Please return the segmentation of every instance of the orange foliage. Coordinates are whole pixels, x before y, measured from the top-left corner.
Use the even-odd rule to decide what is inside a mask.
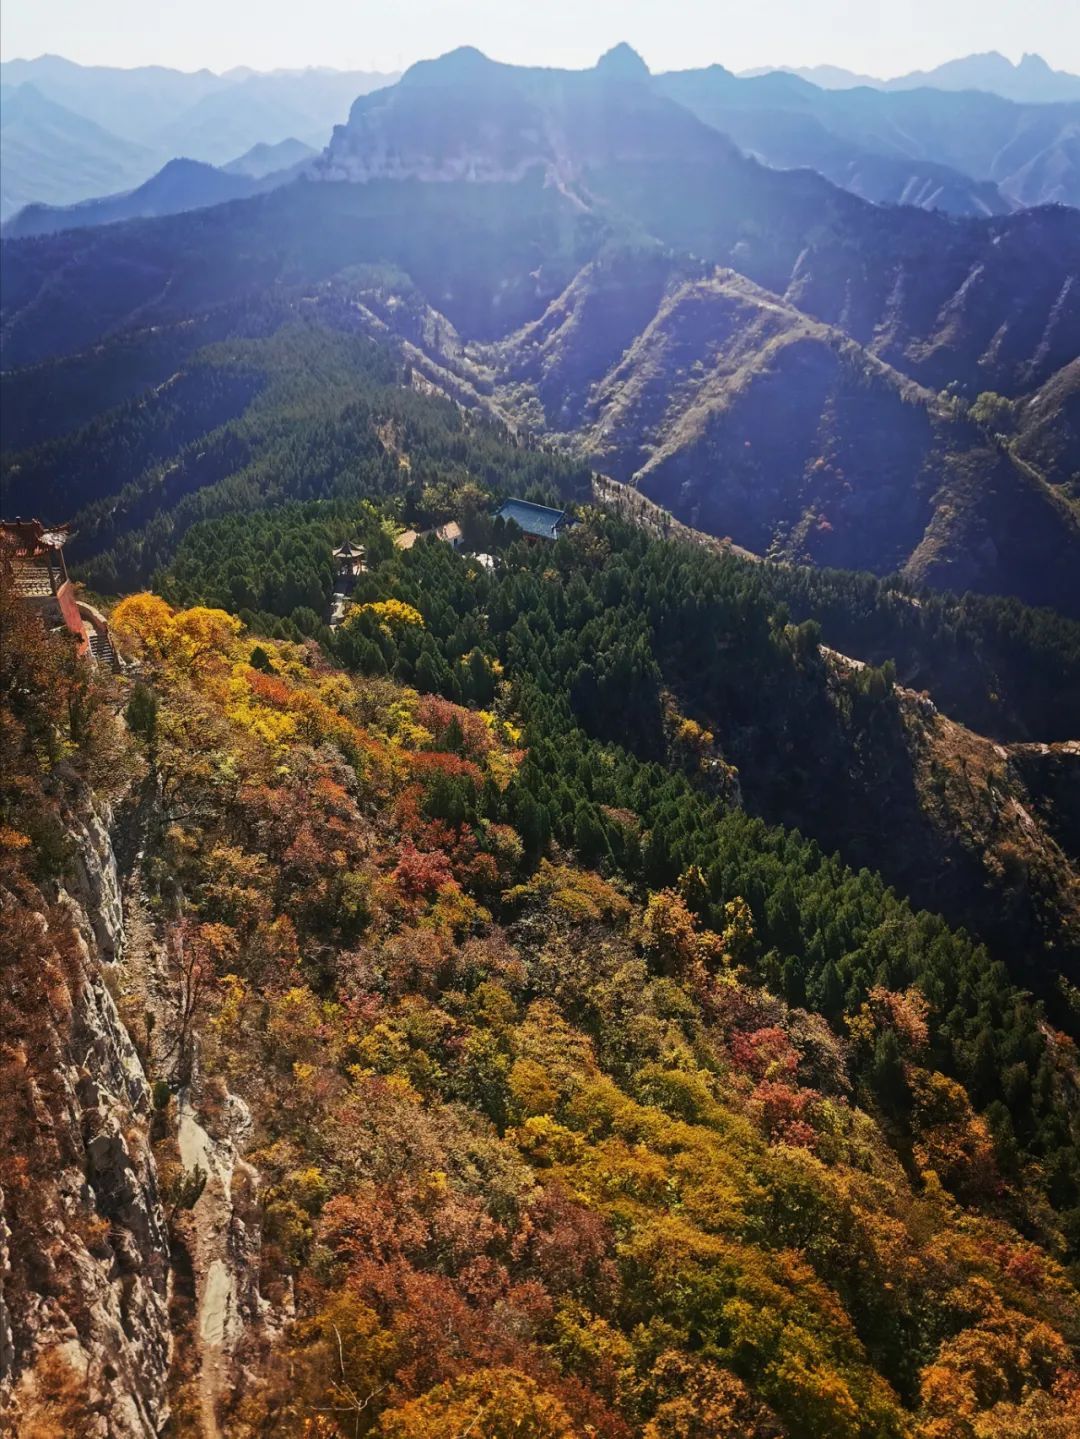
[[[719,936],[699,929],[681,894],[675,889],[665,889],[650,895],[644,912],[636,928],[637,940],[656,965],[665,973],[684,976],[694,975],[703,979],[706,965],[717,960],[723,952]]]
[[[407,900],[422,898],[433,893],[452,879],[452,872],[449,859],[442,851],[419,852],[411,842],[407,841],[401,848],[397,864],[393,872],[393,879],[398,889]]]
[[[735,1065],[758,1080],[794,1078],[798,1067],[798,1055],[787,1033],[777,1026],[768,1026],[749,1033],[744,1032],[736,1033],[730,1041],[730,1051]]]
[[[381,1422],[382,1439],[447,1439],[453,1435],[473,1434],[478,1439],[581,1439],[561,1402],[526,1375],[507,1369],[481,1370],[434,1388],[425,1395],[383,1415]]]
[[[815,1130],[805,1117],[808,1107],[815,1096],[811,1091],[797,1089],[778,1080],[766,1079],[757,1084],[752,1096],[753,1103],[760,1108],[766,1130],[775,1142],[781,1142],[794,1147],[812,1147],[815,1137]]]

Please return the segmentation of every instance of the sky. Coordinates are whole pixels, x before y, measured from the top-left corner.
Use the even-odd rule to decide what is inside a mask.
[[[395,70],[463,44],[475,45],[497,60],[584,68],[619,40],[629,41],[655,71],[719,62],[734,71],[757,66],[829,63],[884,77],[930,67],[961,54],[996,49],[1015,61],[1026,51],[1038,52],[1055,68],[1080,72],[1080,0],[433,0],[86,0],[1,0],[0,55],[5,59],[55,53],[82,63],[129,66],[154,63],[189,70],[206,67],[219,72],[240,64],[262,69],[326,65],[341,69]]]

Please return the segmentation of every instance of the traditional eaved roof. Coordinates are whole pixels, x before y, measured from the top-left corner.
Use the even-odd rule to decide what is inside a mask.
[[[462,538],[461,526],[457,521],[451,520],[437,529],[436,534],[438,539],[450,543],[455,543]]]
[[[18,517],[12,521],[0,521],[0,559],[10,567],[16,593],[23,599],[35,601],[51,599],[67,578],[60,553],[69,533],[69,526],[47,528],[39,519],[27,520]]]
[[[11,573],[15,592],[23,601],[33,606],[49,626],[59,620],[78,640],[78,652],[84,656],[91,655],[87,630],[80,612],[74,586],[68,577],[62,554],[63,546],[70,533],[68,525],[48,527],[37,519],[27,520],[17,517],[12,521],[0,521],[0,560]]]
[[[561,529],[570,523],[569,515],[564,511],[518,499],[507,499],[497,512],[496,518],[507,522],[514,521],[527,535],[554,540],[558,538]]]
[[[366,552],[364,546],[355,540],[345,542],[342,546],[333,551],[334,558],[340,560],[364,558]]]
[[[70,534],[70,526],[64,525],[48,528],[38,519],[25,521],[18,517],[13,521],[0,521],[0,544],[9,556],[21,558],[34,558],[44,555],[48,550],[62,548]]]

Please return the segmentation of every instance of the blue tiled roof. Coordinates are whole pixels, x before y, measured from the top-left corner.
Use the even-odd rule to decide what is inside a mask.
[[[517,499],[508,499],[498,511],[496,517],[508,522],[513,520],[526,534],[549,539],[557,539],[561,530],[570,523],[567,512]]]

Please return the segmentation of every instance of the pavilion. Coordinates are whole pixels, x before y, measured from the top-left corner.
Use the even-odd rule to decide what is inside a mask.
[[[366,549],[356,539],[347,541],[333,551],[333,554],[339,577],[353,579],[364,570],[366,557]]]

